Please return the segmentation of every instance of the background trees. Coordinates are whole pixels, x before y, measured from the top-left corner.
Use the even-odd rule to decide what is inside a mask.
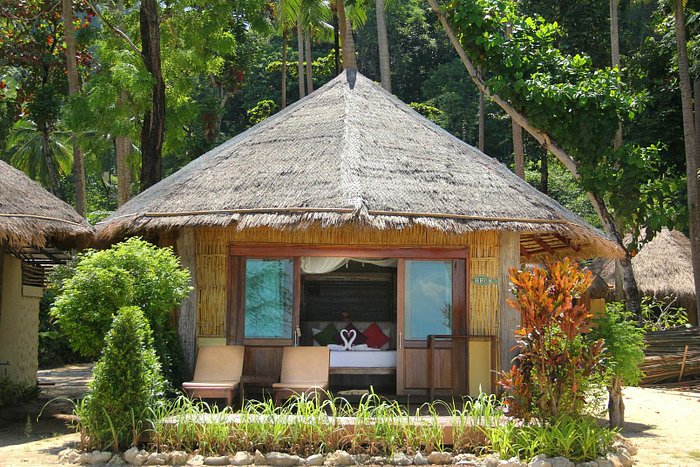
[[[13,162],[70,202],[79,205],[80,170],[74,167],[76,145],[85,159],[86,211],[93,220],[158,179],[158,147],[162,142],[162,177],[330,80],[337,72],[338,3],[318,0],[173,0],[166,3],[128,0],[65,1],[25,0],[2,5],[0,12],[0,158]],[[529,181],[599,226],[585,191],[599,192],[624,235],[645,224],[655,231],[665,224],[688,231],[694,196],[688,197],[687,144],[691,144],[695,130],[692,85],[699,89],[698,0],[689,0],[682,11],[687,37],[688,73],[681,81],[679,64],[673,3],[596,0],[522,0],[517,2],[519,18],[543,17],[530,27],[515,24],[513,47],[506,55],[522,60],[519,50],[545,58],[552,48],[569,58],[567,76],[537,75],[524,85],[533,93],[538,82],[544,96],[564,95],[558,105],[592,105],[594,89],[581,93],[580,70],[589,70],[591,87],[616,89],[617,82],[594,81],[618,78],[601,70],[611,64],[610,16],[612,3],[617,3],[622,92],[633,100],[622,104],[626,111],[607,120],[624,119],[625,151],[612,151],[613,130],[586,132],[575,119],[552,118],[547,129],[563,145],[569,135],[580,135],[577,145],[593,155],[587,175],[577,182],[532,137],[524,136],[525,174]],[[425,0],[388,1],[348,0],[343,3],[353,30],[359,71],[389,88],[401,99],[427,112],[440,126],[512,167],[514,148],[511,124],[504,112],[488,99],[483,104],[483,139],[479,145],[479,93],[451,47],[443,29]],[[508,86],[519,82],[492,66],[483,68],[483,77],[493,85],[505,77],[501,93],[530,118],[544,120],[515,95],[505,96]],[[522,26],[545,33],[546,39],[526,47]],[[477,0],[451,4],[494,5],[505,12],[515,1]],[[69,6],[72,10],[74,34],[66,36],[64,30]],[[684,82],[686,124],[684,128],[680,82]],[[633,203],[616,203],[606,192]],[[156,54],[160,54],[160,79],[157,74]],[[633,243],[625,246],[632,252],[639,247]],[[301,41],[296,37],[299,18]]]

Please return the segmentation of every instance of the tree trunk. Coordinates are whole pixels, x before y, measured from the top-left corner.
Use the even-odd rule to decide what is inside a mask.
[[[297,19],[297,34],[298,56],[298,79],[299,95],[299,99],[305,97],[304,70],[304,36],[302,27],[301,22],[301,16],[299,15]]]
[[[69,97],[79,93],[79,79],[77,67],[77,56],[75,40],[74,20],[72,0],[62,0],[62,11],[66,49],[65,53],[66,59]],[[73,152],[73,172],[75,187],[75,209],[81,216],[86,217],[86,184],[84,162],[83,155],[74,134],[73,136],[72,148]]]
[[[611,51],[612,67],[621,70],[620,64],[619,35],[619,21],[618,17],[619,5],[619,0],[610,0],[610,22],[611,44]],[[622,144],[623,128],[621,120],[618,125],[618,129],[614,138],[613,145],[615,149],[619,148]]]
[[[339,22],[336,8],[335,3],[332,2],[333,21],[334,35],[334,56],[335,68],[335,76],[339,75],[341,71],[340,62],[340,31]]]
[[[281,72],[281,107],[282,109],[286,108],[287,102],[286,84],[287,76],[287,50],[288,32],[286,28],[284,28],[282,36],[282,49]]]
[[[131,142],[129,138],[125,136],[117,136],[115,139],[115,146],[117,177],[117,206],[120,206],[127,202],[130,198],[131,172],[128,161],[128,158],[131,151]]]
[[[156,0],[142,0],[140,8],[140,29],[142,48],[142,56],[146,69],[153,77],[152,100],[152,107],[145,112],[141,132],[141,148],[142,156],[141,179],[141,188],[142,192],[162,179],[162,150],[165,127],[165,86],[161,66],[159,21]]]
[[[313,84],[312,54],[311,51],[311,37],[312,33],[310,28],[307,28],[305,36],[305,46],[306,68],[306,75],[307,95],[312,93],[314,89]]]
[[[545,194],[548,194],[548,153],[544,151],[540,157],[540,191]]]
[[[525,169],[523,139],[522,127],[514,121],[512,123],[512,134],[513,138],[514,154],[515,172],[520,178],[525,179]]]
[[[342,38],[343,67],[347,70],[357,70],[355,48],[351,25],[345,13],[344,0],[336,0],[337,9]]]
[[[609,424],[611,428],[623,428],[624,424],[625,407],[622,395],[622,380],[620,376],[614,376],[612,380],[611,384],[608,388],[609,398],[608,402]]]
[[[700,214],[698,210],[698,150],[695,138],[695,126],[693,114],[692,92],[689,71],[689,65],[687,51],[687,42],[683,4],[683,0],[674,0],[673,3],[678,56],[679,74],[679,84],[681,96],[686,163],[690,241],[696,296],[700,298]],[[695,313],[700,323],[700,308],[696,307]]]
[[[390,66],[390,62],[389,43],[386,23],[385,6],[385,0],[375,0],[376,6],[377,32],[380,71],[382,87],[389,92],[392,93]]]
[[[541,144],[543,148],[553,154],[575,178],[579,178],[577,163],[566,151],[562,149],[548,133],[532,125],[529,120],[498,95],[491,93],[484,83],[479,73],[461,45],[451,26],[435,0],[428,0],[431,8],[436,13],[452,44],[476,86],[488,96],[497,104],[517,123],[522,127]],[[640,309],[640,295],[631,266],[629,252],[626,252],[626,256],[621,262],[624,269],[624,278],[628,309],[638,314]],[[621,237],[611,216],[602,198],[592,193],[587,193],[607,233],[624,249]]]
[[[480,151],[485,152],[485,124],[486,120],[485,109],[485,95],[483,91],[479,89],[479,103],[478,126],[478,146]],[[481,70],[478,72],[481,73]]]

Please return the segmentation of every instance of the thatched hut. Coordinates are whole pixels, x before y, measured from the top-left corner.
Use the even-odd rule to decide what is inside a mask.
[[[43,271],[46,266],[66,259],[65,253],[59,248],[83,242],[92,236],[92,227],[67,204],[52,195],[21,172],[0,160],[0,378],[8,378],[12,381],[30,385],[35,384],[38,359],[39,302],[43,294]]]
[[[650,241],[644,244],[637,254],[632,258],[632,266],[637,283],[642,295],[655,297],[659,300],[669,302],[673,301],[674,306],[681,306],[687,309],[689,317],[694,324],[697,319],[696,312],[696,300],[691,256],[690,241],[682,232],[664,228]],[[592,262],[590,269],[599,276],[612,288],[615,284],[615,270],[614,261],[602,258],[597,258]]]
[[[311,95],[211,151],[131,200],[98,226],[98,235],[110,241],[134,234],[156,237],[161,244],[173,244],[185,265],[193,271],[193,293],[179,312],[179,329],[191,371],[195,347],[212,343],[237,343],[247,345],[245,374],[279,376],[281,349],[284,345],[327,343],[338,327],[355,328],[381,352],[331,352],[331,374],[368,378],[377,373],[395,381],[398,394],[425,393],[428,388],[455,393],[477,393],[479,388],[494,390],[491,371],[508,364],[512,333],[519,319],[507,305],[507,268],[520,265],[521,258],[545,255],[616,256],[619,248],[600,232],[511,173],[506,167],[442,130],[364,76],[348,70]]]

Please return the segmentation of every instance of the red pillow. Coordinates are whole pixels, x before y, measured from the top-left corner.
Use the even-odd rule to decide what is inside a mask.
[[[356,327],[355,327],[353,323],[348,323],[344,329],[349,330],[355,330],[356,336],[352,343],[353,346],[357,345],[366,344],[366,338],[362,332]],[[334,338],[335,342],[339,345],[345,345],[340,335],[340,329],[338,333]],[[346,333],[347,338],[348,337]]]
[[[380,349],[390,341],[390,338],[385,334],[377,323],[372,323],[363,333],[366,338],[366,343],[368,347]]]

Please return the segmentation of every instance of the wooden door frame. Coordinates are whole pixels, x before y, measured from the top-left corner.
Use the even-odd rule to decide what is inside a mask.
[[[403,362],[403,353],[406,348],[423,348],[423,344],[416,344],[424,342],[427,349],[427,341],[411,341],[408,345],[404,337],[405,329],[405,281],[406,277],[405,266],[405,260],[421,260],[452,261],[452,301],[453,307],[452,314],[452,334],[459,335],[468,335],[470,323],[470,302],[469,289],[470,259],[467,248],[466,255],[458,257],[399,258],[397,269],[397,370],[396,390],[399,396],[413,390],[405,388],[406,372]],[[438,342],[435,348],[451,346],[453,349],[457,345],[463,350],[458,361],[452,364],[459,363],[465,372],[463,377],[453,372],[452,379],[453,388],[461,389],[468,393],[469,387],[469,343],[467,339],[462,342]],[[463,260],[464,268],[459,265]],[[431,365],[426,365],[426,369]]]
[[[398,262],[396,285],[397,325],[397,351],[402,350],[404,326],[402,311],[405,305],[405,260],[460,260],[464,260],[464,281],[460,280],[464,287],[464,304],[462,308],[464,315],[464,332],[469,331],[470,289],[469,285],[470,263],[469,248],[465,246],[453,247],[424,247],[411,245],[399,247],[391,246],[316,245],[269,243],[231,243],[228,248],[227,263],[227,318],[226,327],[227,343],[257,346],[276,346],[291,345],[291,339],[243,339],[239,324],[244,321],[245,258],[291,258],[295,259],[294,274],[294,296],[293,325],[295,330],[299,324],[301,301],[301,283],[300,260],[301,256],[320,257],[389,258],[396,258]],[[397,393],[400,393],[400,385],[405,381],[403,365],[397,365]],[[468,389],[468,343],[466,343],[465,368],[467,376],[467,391]],[[455,314],[454,308],[455,279],[453,262],[453,318]]]

